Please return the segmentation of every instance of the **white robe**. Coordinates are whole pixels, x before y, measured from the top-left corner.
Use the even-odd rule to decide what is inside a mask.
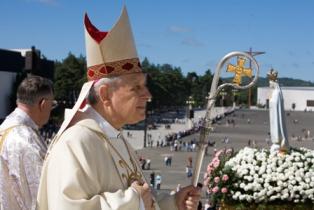
[[[131,164],[127,149],[121,138],[117,138],[118,131],[112,128],[109,123],[102,118],[95,111],[87,117],[66,130],[52,149],[44,164],[38,195],[38,210],[109,210],[113,209],[122,210],[133,210],[140,209],[141,199],[136,190],[129,186],[125,178],[133,171],[126,170],[125,164],[133,170],[143,173],[137,163],[136,168]],[[158,203],[160,208],[167,210],[177,209],[173,196],[167,196]],[[133,160],[137,162],[136,157],[132,148],[128,146]],[[116,151],[110,145],[108,142],[119,152],[122,157],[118,156]],[[107,141],[101,137],[104,133],[106,137]],[[126,163],[120,163],[123,158]]]
[[[283,151],[287,151],[289,147],[287,131],[286,127],[286,123],[284,106],[283,95],[278,83],[276,82],[271,81],[270,85],[274,88],[269,103],[270,125],[270,132],[272,144],[271,149],[271,151],[276,151],[280,150]]]
[[[10,114],[0,126],[0,134],[3,134],[8,128],[12,128],[3,139],[3,143],[0,152],[0,210],[26,210],[35,209],[36,203],[36,198],[41,170],[44,158],[47,148],[45,144],[38,133],[38,127],[34,122],[25,112],[16,107],[15,111]]]

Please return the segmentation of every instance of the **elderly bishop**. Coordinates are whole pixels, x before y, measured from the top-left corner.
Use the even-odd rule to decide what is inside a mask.
[[[65,119],[56,138],[51,144],[43,168],[37,200],[38,204],[37,210],[108,210],[115,209],[119,210],[154,209],[196,209],[200,197],[198,189],[192,186],[184,188],[174,196],[154,197],[151,192],[137,161],[137,157],[131,146],[124,139],[121,133],[121,128],[126,124],[133,124],[145,119],[146,102],[150,99],[151,95],[146,86],[146,80],[141,68],[137,54],[126,9],[124,8],[119,20],[109,32],[99,31],[90,21],[85,14],[85,27],[87,66],[88,68],[87,75],[89,82],[85,83],[76,104]]]

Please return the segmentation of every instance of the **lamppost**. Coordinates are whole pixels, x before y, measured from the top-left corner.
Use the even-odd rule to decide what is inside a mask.
[[[148,118],[150,114],[150,111],[148,109],[149,105],[148,107],[148,104],[147,104],[145,113],[144,128],[144,145],[143,145],[145,149],[147,146],[147,130],[148,124],[147,126],[148,122]],[[147,103],[149,103],[151,102],[151,99],[148,99]]]
[[[222,108],[224,105],[223,103],[226,95],[227,95],[227,91],[226,93],[225,90],[222,90],[219,94],[221,97],[220,104]]]
[[[247,53],[252,56],[261,55],[261,54],[265,54],[267,52],[252,51],[252,48],[250,48],[250,50],[245,53]],[[248,90],[248,108],[250,108],[251,104],[251,86]],[[250,61],[249,66],[250,70],[252,67],[252,60],[248,60]]]
[[[188,101],[187,99],[186,103],[188,106],[188,110],[187,119],[188,123],[188,127],[190,130],[193,126],[192,118],[194,118],[194,116],[193,107],[192,107],[195,102],[196,101],[194,101],[192,96],[189,96]]]
[[[207,102],[210,98],[210,94],[212,93],[208,92],[208,94],[205,98]],[[212,116],[208,117],[211,119],[209,120],[212,120]],[[205,108],[206,108],[206,107],[205,106]],[[215,114],[214,113],[214,115],[215,115]],[[208,139],[208,141],[209,141],[209,140]]]
[[[238,90],[236,89],[232,89],[233,95],[233,110],[235,108],[236,104],[236,95],[238,95]]]

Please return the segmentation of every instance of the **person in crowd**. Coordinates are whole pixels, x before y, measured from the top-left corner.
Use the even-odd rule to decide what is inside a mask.
[[[17,90],[17,106],[15,110],[8,115],[0,127],[0,210],[15,210],[34,209],[36,205],[36,198],[39,182],[42,166],[47,148],[44,140],[39,133],[39,129],[48,122],[52,108],[55,105],[53,89],[53,85],[51,81],[42,77],[30,75],[22,81]]]
[[[181,189],[181,184],[178,184],[176,190],[176,192],[179,192]]]
[[[150,175],[150,186],[153,188],[155,188],[155,173],[153,170]]]
[[[172,162],[172,156],[169,156],[168,159],[168,166],[170,166],[171,168]]]
[[[193,160],[192,156],[189,156],[187,160],[187,165],[192,168],[192,164]]]
[[[193,177],[192,176],[192,167],[188,165],[186,165],[186,172],[187,178]]]
[[[146,160],[146,165],[145,169],[148,170],[150,170],[151,164],[151,160],[149,159]]]
[[[160,173],[157,173],[155,180],[156,185],[156,189],[159,190],[161,189],[162,179],[162,177]]]

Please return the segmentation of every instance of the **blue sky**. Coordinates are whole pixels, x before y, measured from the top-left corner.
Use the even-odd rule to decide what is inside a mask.
[[[87,12],[92,22],[101,30],[109,30],[120,15],[123,4],[127,6],[138,52],[141,58],[147,57],[152,62],[156,64],[168,63],[181,68],[184,74],[193,71],[202,74],[208,69],[214,70],[219,60],[227,53],[233,51],[248,51],[251,46],[254,51],[264,51],[267,53],[256,57],[261,69],[261,76],[265,76],[271,67],[278,71],[280,77],[291,77],[314,82],[314,1],[306,0],[240,0],[196,0],[192,1],[164,0],[155,1],[125,0],[78,0],[74,1],[64,0],[0,0],[0,48],[6,49],[19,48],[29,48],[34,44],[48,59],[61,60],[71,52],[76,55],[85,55],[83,24],[83,13]]]

